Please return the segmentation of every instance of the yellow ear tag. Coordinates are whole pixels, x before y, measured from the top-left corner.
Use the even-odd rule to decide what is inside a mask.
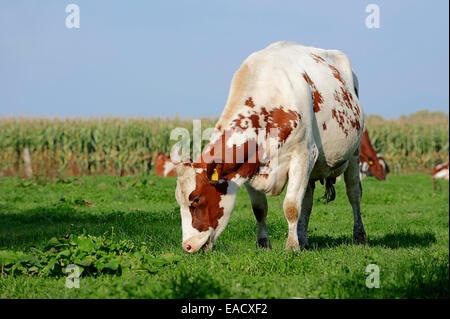
[[[218,175],[217,169],[214,169],[214,171],[211,177],[211,181],[217,181],[219,180]]]
[[[373,161],[369,161],[369,165],[373,165],[375,163]]]

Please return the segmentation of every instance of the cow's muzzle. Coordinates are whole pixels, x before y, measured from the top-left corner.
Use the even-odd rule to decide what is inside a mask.
[[[207,251],[211,249],[212,245],[211,235],[202,240],[199,240],[195,238],[191,238],[185,241],[184,241],[182,245],[184,250],[188,253],[194,253],[200,250]]]

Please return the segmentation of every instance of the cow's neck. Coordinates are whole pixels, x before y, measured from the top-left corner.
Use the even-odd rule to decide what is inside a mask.
[[[230,130],[217,130],[215,134],[202,152],[201,163],[199,167],[203,168],[209,179],[216,171],[219,179],[235,182],[239,187],[246,181],[254,176],[258,171],[260,165],[257,150],[255,138],[249,138],[244,134],[239,137],[239,143],[236,144],[230,143]]]

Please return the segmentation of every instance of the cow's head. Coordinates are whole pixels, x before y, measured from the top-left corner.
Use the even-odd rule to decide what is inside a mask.
[[[382,154],[377,153],[377,157],[378,161],[383,168],[385,170],[386,174],[390,173],[390,169],[387,163]]]
[[[182,223],[182,233],[183,237],[182,242],[183,249],[187,252],[192,253],[202,249],[211,249],[215,241],[224,229],[228,222],[232,212],[238,187],[234,182],[228,180],[220,179],[216,170],[212,169],[209,175],[206,166],[202,166],[191,163],[182,163],[177,166],[177,184],[175,196],[180,208]]]
[[[364,166],[368,166],[368,170],[370,171],[371,175],[378,179],[383,181],[386,180],[386,170],[380,162],[376,153],[370,141],[368,133],[366,128],[363,133],[361,144],[360,155],[360,162]]]
[[[168,157],[165,153],[159,152],[155,159],[155,175],[158,176],[165,176],[164,174],[165,166],[166,162],[171,160],[170,159],[169,156]]]

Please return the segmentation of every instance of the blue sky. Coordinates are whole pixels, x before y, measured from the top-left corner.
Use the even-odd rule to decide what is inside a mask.
[[[449,111],[449,53],[448,32],[449,24],[447,0],[421,1],[408,0],[384,1],[270,1],[266,0],[220,1],[108,1],[104,0],[40,1],[1,0],[0,5],[0,116],[154,116],[168,117],[178,114],[182,117],[219,116],[225,104],[232,75],[247,56],[275,41],[286,40],[328,49],[340,49],[349,56],[360,81],[360,98],[366,114],[377,114],[389,118],[423,109]],[[69,29],[65,27],[66,5],[76,3],[80,9],[80,29]],[[380,7],[380,29],[369,29],[365,27],[366,7],[371,2]]]

